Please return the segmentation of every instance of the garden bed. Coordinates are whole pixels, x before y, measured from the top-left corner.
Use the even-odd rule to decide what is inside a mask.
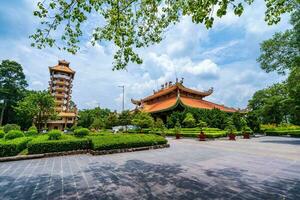
[[[296,137],[300,137],[300,130],[269,130],[265,131],[265,134],[268,136],[285,136]]]
[[[21,138],[12,139],[14,140],[10,140],[4,141],[6,140],[0,140],[0,157],[14,156],[16,155],[26,148],[27,143],[32,139],[28,137],[19,137]]]
[[[63,135],[62,139],[56,140],[48,140],[48,135],[43,135],[35,138],[30,142],[27,145],[29,155],[30,154],[39,154],[55,152],[60,152],[78,150],[85,150],[90,148],[90,141],[86,138],[75,138],[74,136],[68,135]]]
[[[168,141],[164,138],[160,136],[151,134],[118,134],[116,135],[111,135],[96,137],[90,136],[89,138],[91,141],[91,149],[96,151],[103,150],[119,149],[126,148],[144,147],[147,146],[159,145],[166,144],[167,142]]]

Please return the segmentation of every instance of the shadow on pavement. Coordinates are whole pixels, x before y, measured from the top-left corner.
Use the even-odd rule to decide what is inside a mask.
[[[9,176],[4,176],[0,177],[0,199],[60,199],[63,193],[63,199],[76,199],[78,194],[79,199],[173,199],[239,199],[300,199],[300,180],[295,177],[288,177],[283,179],[272,177],[268,180],[263,179],[257,175],[253,175],[247,174],[247,170],[235,168],[211,169],[208,170],[200,169],[199,174],[195,173],[192,174],[180,165],[174,164],[159,164],[149,163],[139,160],[130,160],[121,166],[114,163],[102,163],[98,162],[92,163],[81,171],[76,172],[74,176],[54,176],[50,177],[47,173],[40,176],[22,177],[15,179]]]

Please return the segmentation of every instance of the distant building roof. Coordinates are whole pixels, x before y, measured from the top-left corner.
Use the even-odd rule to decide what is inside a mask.
[[[57,65],[53,66],[54,67],[49,67],[49,70],[52,71],[57,71],[64,72],[68,73],[75,74],[75,71],[71,69],[69,65],[70,63],[64,60],[59,60]]]
[[[163,112],[164,111],[169,110],[175,107],[179,104],[189,107],[203,109],[218,109],[227,112],[234,112],[238,111],[238,110],[204,100],[202,99],[207,96],[208,96],[214,92],[212,88],[207,91],[201,92],[203,91],[197,91],[183,86],[183,81],[179,82],[177,79],[175,84],[172,84],[172,82],[169,82],[163,85],[162,84],[162,89],[158,91],[154,91],[154,94],[144,98],[140,100],[136,100],[132,99],[132,103],[137,105],[139,110],[151,113]]]

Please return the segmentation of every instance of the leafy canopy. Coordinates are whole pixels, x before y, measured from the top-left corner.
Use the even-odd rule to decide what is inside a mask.
[[[28,94],[25,98],[18,102],[17,106],[15,108],[17,115],[23,118],[34,119],[38,126],[38,129],[41,130],[42,126],[42,125],[46,125],[47,120],[56,117],[55,110],[55,101],[53,96],[47,91],[36,91]]]
[[[140,112],[138,113],[133,117],[132,121],[133,125],[135,125],[140,128],[146,128],[153,127],[154,124],[154,120],[149,113],[144,112]]]
[[[23,98],[24,93],[25,89],[27,86],[27,82],[25,78],[25,74],[23,72],[22,66],[18,63],[14,61],[7,60],[3,60],[0,64],[0,102],[0,109],[1,107],[0,114],[0,127],[2,124],[2,122],[7,123],[15,122],[16,120],[14,118],[13,107],[16,103],[18,101]]]
[[[250,4],[255,0],[212,0],[206,1],[184,0],[44,0],[37,3],[37,11],[34,11],[34,15],[40,18],[41,25],[34,34],[30,36],[33,40],[32,46],[39,48],[50,47],[56,46],[60,49],[66,50],[74,54],[79,50],[79,46],[80,40],[89,35],[93,46],[98,42],[110,41],[114,43],[116,50],[114,57],[114,65],[113,69],[124,69],[129,62],[141,64],[142,60],[136,52],[136,49],[148,46],[160,42],[163,38],[164,31],[171,25],[178,23],[183,16],[191,16],[192,21],[197,24],[202,23],[208,28],[212,27],[215,17],[223,17],[229,10],[233,10],[235,15],[240,16],[243,12],[245,4]],[[292,11],[297,4],[294,0],[287,1],[281,0],[265,0],[267,8],[265,18],[269,25],[279,22],[281,14]],[[82,28],[88,20],[94,24],[93,33],[84,33]]]
[[[283,32],[275,33],[273,37],[267,40],[262,43],[260,48],[262,52],[260,56],[257,60],[261,63],[261,68],[267,72],[277,71],[280,74],[284,74],[288,71],[294,68],[300,67],[300,10],[299,5],[293,14],[292,12],[290,23],[294,28],[287,30]]]

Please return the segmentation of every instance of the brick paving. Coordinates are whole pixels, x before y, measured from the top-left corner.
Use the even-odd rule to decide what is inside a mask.
[[[0,163],[0,200],[13,199],[118,199],[213,199],[300,199],[300,139],[281,137],[261,137],[248,140],[240,139],[236,141],[219,140],[206,142],[200,142],[193,139],[183,139],[179,140],[169,139],[170,148],[145,151],[98,156],[84,155],[79,155],[56,157]]]

